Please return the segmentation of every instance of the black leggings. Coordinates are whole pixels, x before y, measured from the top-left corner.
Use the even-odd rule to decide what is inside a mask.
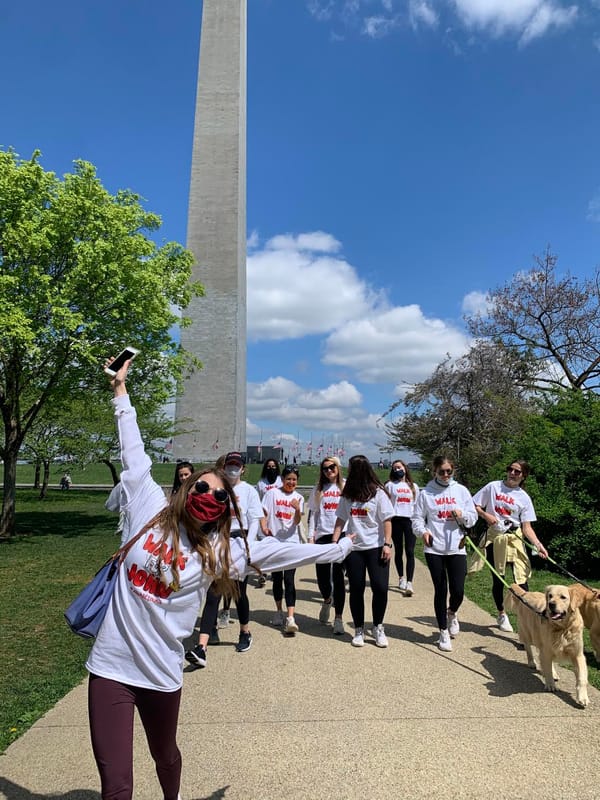
[[[106,678],[90,675],[88,687],[88,708],[93,751],[101,779],[101,795],[104,800],[131,800],[133,793],[133,748],[134,708],[137,707],[164,796],[168,800],[177,800],[180,785],[181,767],[181,755],[176,742],[176,736],[181,690],[165,692],[131,686]]]
[[[503,611],[504,607],[504,595],[505,587],[501,580],[492,572],[492,578],[493,582],[492,587],[492,593],[494,601],[499,612]],[[493,543],[486,545],[486,558],[491,565],[495,567],[493,549]],[[529,591],[527,580],[525,583],[518,585],[525,591]],[[507,562],[507,567],[510,566],[513,572],[513,578],[514,576],[514,567],[512,562]]]
[[[392,538],[394,546],[394,559],[399,578],[404,577],[403,558],[403,548],[406,555],[406,579],[412,583],[415,567],[415,549],[416,537],[412,530],[411,518],[406,517],[396,516],[391,519],[392,529]]]
[[[429,553],[425,553],[425,557],[431,576],[434,588],[434,608],[438,627],[444,631],[447,627],[447,608],[455,614],[462,604],[464,596],[464,588],[467,571],[467,558],[462,555],[441,555]],[[448,599],[448,588],[449,590],[449,602]]]
[[[374,625],[382,624],[387,605],[387,601],[389,577],[389,561],[383,562],[382,557],[383,547],[364,550],[352,550],[343,563],[348,577],[350,594],[350,607],[355,627],[363,627],[365,614],[364,601],[364,596],[366,585],[366,576],[368,572],[372,595],[372,616]]]
[[[315,564],[318,587],[324,601],[332,598],[332,585],[333,587],[333,602],[336,616],[342,616],[345,605],[345,590],[344,569],[341,563]],[[333,533],[317,538],[314,543],[321,545],[332,543]]]
[[[216,625],[219,605],[221,596],[215,593],[211,584],[206,596],[205,603],[200,622],[200,633],[210,634]],[[249,600],[247,594],[247,588],[248,576],[242,581],[237,581],[239,595],[235,600],[236,609],[240,625],[245,626],[249,624],[250,616]],[[231,605],[231,598],[229,597],[223,601],[224,610],[228,610]]]
[[[291,570],[278,571],[272,572],[273,591],[273,595],[276,602],[281,602],[284,596],[284,586],[285,588],[285,602],[287,607],[295,607],[296,603],[295,574],[296,569],[289,569]]]

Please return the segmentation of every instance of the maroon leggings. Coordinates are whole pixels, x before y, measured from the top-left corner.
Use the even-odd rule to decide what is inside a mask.
[[[181,693],[181,689],[171,692],[164,692],[131,686],[90,674],[88,690],[88,706],[92,745],[101,780],[101,795],[104,800],[131,800],[133,793],[133,733],[134,707],[137,707],[146,735],[151,755],[155,762],[157,775],[164,795],[164,800],[177,800],[180,785],[181,767],[181,755],[176,743],[176,733]]]

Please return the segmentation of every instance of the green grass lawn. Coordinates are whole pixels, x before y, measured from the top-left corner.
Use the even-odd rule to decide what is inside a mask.
[[[85,673],[84,664],[90,643],[72,634],[64,621],[63,612],[71,600],[110,554],[118,548],[119,540],[115,533],[117,517],[104,510],[105,492],[51,490],[44,501],[39,501],[35,490],[19,490],[17,494],[17,537],[0,545],[0,651],[3,657],[0,663],[0,753],[82,679]],[[467,578],[467,597],[495,616],[495,611],[491,595],[491,578],[487,569]],[[537,562],[530,588],[538,590],[550,583],[565,582],[554,573],[539,571]],[[600,676],[586,635],[590,684],[600,689]],[[172,474],[172,465],[166,465]]]

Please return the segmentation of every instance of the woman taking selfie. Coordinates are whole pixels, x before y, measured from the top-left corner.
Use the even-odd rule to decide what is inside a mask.
[[[121,484],[132,537],[143,531],[125,556],[107,612],[86,664],[90,674],[88,700],[92,745],[101,779],[103,800],[131,800],[133,789],[133,716],[137,707],[165,800],[178,800],[180,787],[181,755],[176,742],[176,734],[183,674],[184,652],[182,641],[192,634],[197,614],[212,581],[223,594],[235,593],[235,580],[242,580],[253,568],[284,569],[320,561],[341,560],[350,549],[350,541],[327,547],[282,545],[270,537],[249,546],[244,538],[230,539],[231,508],[239,516],[234,494],[224,474],[217,468],[191,474],[169,501],[151,475],[152,462],[146,453],[125,384],[129,361],[111,379],[122,463]]]

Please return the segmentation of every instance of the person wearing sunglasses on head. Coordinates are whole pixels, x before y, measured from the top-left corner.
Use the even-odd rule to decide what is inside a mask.
[[[531,523],[537,519],[531,498],[522,487],[530,471],[529,463],[523,460],[515,460],[507,466],[504,478],[487,484],[475,494],[473,499],[479,516],[487,523],[486,548],[486,558],[499,574],[504,577],[507,565],[511,566],[515,582],[528,592],[528,579],[531,573],[531,565],[524,543],[523,536],[535,547],[542,558],[548,558],[548,552],[536,535]],[[498,611],[497,624],[501,631],[512,632],[513,628],[503,606],[504,583],[492,572],[492,594]]]
[[[243,527],[235,495],[224,472],[216,468],[193,472],[169,500],[151,475],[152,461],[145,451],[134,411],[126,387],[126,378],[130,360],[110,379],[123,468],[120,478],[131,538],[136,538],[118,571],[115,589],[85,667],[89,670],[88,705],[92,745],[101,780],[101,797],[131,800],[133,792],[133,718],[137,707],[162,791],[163,800],[179,800],[181,757],[176,738],[184,665],[184,640],[190,637],[210,584],[214,583],[220,594],[236,594],[236,583],[256,568],[286,569],[322,561],[343,560],[351,548],[351,541],[325,547],[279,543],[270,537],[249,544],[245,537],[230,538],[232,512]]]
[[[290,543],[298,544],[301,542],[299,530],[304,506],[304,498],[296,489],[299,476],[298,468],[291,466],[285,466],[281,474],[282,485],[267,492],[262,501],[267,524],[267,535],[274,537],[286,545]],[[294,636],[299,629],[294,617],[296,601],[295,569],[276,570],[272,574],[273,594],[276,605],[276,612],[271,624],[283,627],[283,631],[286,636]],[[284,598],[288,614],[283,613],[283,602]]]
[[[327,544],[333,542],[333,532],[337,516],[337,510],[343,487],[345,482],[341,473],[341,464],[336,456],[328,456],[321,461],[319,478],[308,499],[308,543]],[[344,635],[343,614],[345,603],[345,586],[343,565],[316,564],[317,583],[322,597],[322,603],[318,620],[325,625],[329,622],[332,606],[335,610],[333,626],[333,634]]]
[[[425,557],[434,588],[434,609],[439,631],[438,646],[441,651],[452,651],[451,638],[455,638],[460,631],[457,613],[464,599],[464,589],[467,572],[467,562],[463,531],[460,526],[470,528],[477,522],[477,513],[469,490],[454,479],[455,464],[452,459],[444,455],[437,455],[432,462],[433,477],[420,492],[416,501],[412,522],[413,532],[423,540]]]

